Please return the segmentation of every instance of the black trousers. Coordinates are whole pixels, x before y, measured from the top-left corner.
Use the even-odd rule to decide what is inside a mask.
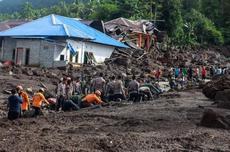
[[[78,105],[76,104],[71,100],[68,100],[63,102],[62,110],[65,111],[78,110],[80,109]]]
[[[10,120],[14,120],[19,118],[20,114],[19,112],[11,111],[9,111],[8,114],[8,119]]]
[[[43,115],[42,114],[41,108],[37,107],[33,107],[34,111],[34,115],[33,113],[32,117],[35,117],[39,115]]]
[[[107,97],[107,101],[110,101],[108,102],[113,101],[113,96],[115,95],[108,95]]]
[[[140,101],[140,95],[137,93],[130,93],[129,96],[129,101],[138,102]]]
[[[125,100],[125,96],[122,94],[115,94],[114,93],[113,98],[114,101],[118,101],[118,99]]]
[[[93,104],[90,104],[84,101],[81,101],[79,105],[80,108],[84,108],[93,106]]]
[[[64,96],[59,96],[57,99],[56,107],[56,111],[59,111],[60,107],[62,108],[63,107],[63,103],[65,100]]]
[[[152,97],[151,92],[146,92],[148,91],[144,92],[146,91],[140,91],[140,100],[145,101],[146,100],[145,96],[147,96],[147,100],[150,100]]]

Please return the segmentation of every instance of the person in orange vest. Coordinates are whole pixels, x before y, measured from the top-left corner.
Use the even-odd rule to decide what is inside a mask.
[[[35,110],[33,116],[33,117],[37,117],[35,116],[42,114],[41,107],[43,102],[45,102],[48,106],[49,104],[49,103],[45,98],[43,94],[44,93],[44,89],[42,88],[40,88],[38,92],[34,94],[32,104],[33,109]]]
[[[83,108],[92,106],[97,105],[101,105],[103,102],[100,97],[101,96],[101,92],[98,90],[96,90],[95,93],[89,94],[85,96],[82,100],[80,107]]]
[[[22,99],[23,101],[21,105],[21,109],[23,116],[25,113],[25,112],[29,110],[30,104],[29,98],[27,93],[24,91],[23,92],[23,87],[21,86],[17,86],[16,89],[18,93],[18,94]]]

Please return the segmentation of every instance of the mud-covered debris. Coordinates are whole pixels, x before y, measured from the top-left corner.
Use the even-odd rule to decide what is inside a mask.
[[[230,89],[230,75],[223,75],[225,76],[216,77],[218,78],[214,79],[206,84],[205,86],[204,84],[203,90],[202,90],[205,96],[211,99],[216,100],[214,99],[220,100],[225,99],[226,101],[227,96],[223,97],[220,98],[219,94],[216,98],[216,96],[219,91],[220,94],[220,91],[224,91],[225,90]],[[221,94],[224,95],[224,92]],[[230,98],[227,99],[230,100]]]
[[[200,125],[203,126],[213,128],[219,128],[226,129],[230,129],[230,113],[227,113],[223,111],[220,111],[216,110],[216,111],[212,109],[206,109],[203,114],[203,116],[201,120]]]

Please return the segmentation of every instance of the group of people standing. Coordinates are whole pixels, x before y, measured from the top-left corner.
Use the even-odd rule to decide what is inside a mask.
[[[119,101],[126,100],[136,102],[143,100],[148,100],[152,99],[158,95],[162,92],[160,88],[151,82],[144,79],[136,79],[136,76],[132,76],[132,78],[125,81],[121,75],[116,76],[112,76],[107,80],[103,77],[103,73],[99,73],[99,74],[87,82],[85,81],[81,81],[79,77],[74,80],[69,77],[61,79],[57,87],[57,104],[56,109],[57,111],[61,108],[67,111],[67,110],[71,109],[75,109],[84,108],[89,106],[98,105],[108,102],[113,101]],[[79,96],[78,101],[73,101],[73,96]],[[68,102],[68,108],[66,109],[66,105]]]
[[[215,76],[227,74],[229,69],[225,68],[211,66],[210,68],[204,66],[198,67],[193,67],[191,66],[187,68],[185,67],[179,67],[171,68],[169,72],[168,78],[169,80],[170,86],[173,90],[179,83],[181,87],[184,87],[185,85],[188,81],[195,82],[204,81],[208,78],[210,78],[210,79]]]
[[[8,118],[11,120],[17,119],[31,109],[33,109],[33,113],[32,116],[35,117],[43,112],[41,110],[43,103],[47,105],[54,105],[56,111],[63,110],[63,111],[78,110],[81,108],[92,107],[96,107],[104,104],[111,101],[121,101],[125,100],[135,103],[142,101],[149,100],[156,98],[162,93],[162,91],[158,84],[161,74],[162,76],[162,72],[159,67],[154,74],[154,79],[150,79],[145,77],[138,77],[138,78],[134,75],[130,78],[125,78],[121,75],[115,76],[113,75],[106,79],[103,77],[103,73],[99,73],[98,75],[91,79],[86,80],[82,80],[79,78],[64,77],[60,79],[60,81],[57,86],[56,93],[56,98],[55,102],[51,102],[45,98],[44,93],[45,89],[41,88],[32,96],[32,100],[30,101],[28,94],[24,91],[22,86],[18,86],[12,90],[11,95],[8,99],[8,105],[9,109],[8,114]],[[201,68],[196,67],[180,68],[178,67],[170,69],[168,78],[170,86],[173,90],[177,86],[178,82],[181,86],[185,85],[185,81],[192,81],[200,79],[205,80],[208,74],[210,77],[217,75],[226,74],[228,70],[227,69],[223,69],[211,67],[208,71],[206,67],[202,66]]]
[[[32,117],[35,117],[41,113],[41,111],[42,103],[45,102],[48,106],[49,104],[49,102],[48,102],[43,94],[44,93],[44,89],[42,88],[40,88],[38,92],[34,94],[32,100],[32,104],[26,91],[24,91],[22,86],[17,86],[16,88],[11,90],[11,94],[8,99],[8,105],[7,105],[9,110],[8,113],[8,118],[9,120],[13,120],[18,118],[22,116],[32,107],[34,110]]]

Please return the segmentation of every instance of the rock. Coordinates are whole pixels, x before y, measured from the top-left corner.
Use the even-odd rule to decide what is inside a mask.
[[[130,63],[131,62],[130,59],[124,58],[120,57],[122,58],[118,58],[113,62],[119,65],[128,66]]]
[[[230,89],[227,89],[223,91],[219,91],[216,93],[215,100],[218,101],[217,107],[221,108],[225,108],[230,109]]]
[[[37,69],[36,69],[32,71],[34,76],[43,76],[44,75],[44,71]]]
[[[217,101],[229,101],[230,103],[230,89],[224,89],[226,90],[216,92],[215,99]]]
[[[46,75],[48,78],[56,78],[54,79],[58,78],[58,75],[56,73],[52,72],[47,72]]]
[[[225,89],[230,89],[230,75],[223,75],[225,76],[220,76],[209,82],[204,85],[203,88],[202,92],[203,92],[205,96],[211,99],[215,100],[216,98],[216,96],[217,92],[227,90]],[[220,95],[219,94],[217,98],[220,99]]]
[[[210,109],[206,109],[203,114],[203,116],[201,120],[200,125],[203,126],[213,128],[219,128],[226,129],[230,129],[230,115],[229,111],[227,112],[226,112],[222,110],[216,110]]]

